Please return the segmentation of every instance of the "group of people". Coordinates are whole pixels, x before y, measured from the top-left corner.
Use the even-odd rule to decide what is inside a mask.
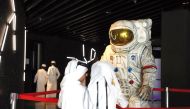
[[[124,108],[128,107],[131,108],[146,108],[150,107],[148,100],[151,94],[155,78],[156,72],[156,67],[154,58],[152,54],[152,49],[150,40],[151,36],[151,31],[152,19],[141,19],[139,20],[120,20],[112,24],[110,28],[109,33],[110,45],[107,46],[100,60],[94,63],[89,68],[88,64],[82,64],[77,60],[71,60],[67,65],[65,70],[65,74],[62,80],[60,85],[61,89],[59,96],[58,107],[62,109],[116,109],[116,104]],[[87,87],[84,83],[87,75],[90,75],[90,81]],[[87,73],[89,69],[92,72]]]
[[[36,92],[42,92],[46,91],[57,90],[57,81],[60,76],[60,73],[57,67],[56,68],[56,63],[53,59],[53,61],[51,61],[51,67],[50,65],[47,71],[46,70],[46,64],[42,64],[41,66],[42,67],[38,69],[36,74],[34,78],[34,83],[37,83],[36,90]],[[56,96],[56,94],[49,94],[45,96],[48,98],[55,98]],[[40,97],[45,97],[44,95],[40,95]]]

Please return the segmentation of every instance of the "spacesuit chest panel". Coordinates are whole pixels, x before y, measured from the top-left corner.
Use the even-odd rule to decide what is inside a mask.
[[[142,65],[141,64],[141,59],[142,53],[145,47],[146,46],[140,45],[136,47],[136,48],[129,52],[128,56],[128,60],[129,66],[139,69],[141,69]],[[140,71],[135,71],[138,72]]]
[[[122,77],[124,76],[125,78],[128,82],[129,83],[131,84],[130,81],[131,80],[136,82],[133,84],[133,86],[138,87],[139,83],[141,83],[141,64],[140,60],[144,46],[137,46],[136,48],[126,53],[122,55],[120,53],[120,56],[125,58],[121,58],[121,62],[122,62],[120,66],[119,67],[117,63],[117,67],[118,67],[120,71],[118,72],[122,72],[125,74]],[[122,56],[125,55],[125,56],[126,57]],[[124,71],[121,71],[122,70]]]
[[[132,65],[134,68],[136,66],[137,67],[138,62],[139,58],[137,53],[132,53],[134,52],[128,54],[128,62],[130,67]],[[129,71],[130,71],[130,70],[129,69]]]
[[[114,54],[110,56],[111,63],[115,66],[121,68],[125,68],[123,67],[127,66],[127,55],[123,53],[114,53]]]

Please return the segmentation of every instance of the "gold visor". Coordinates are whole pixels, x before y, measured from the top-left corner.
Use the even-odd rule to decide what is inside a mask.
[[[128,29],[114,29],[116,30],[111,30],[109,34],[110,39],[112,44],[119,46],[121,46],[125,45],[129,43],[133,40],[134,36],[132,31]]]

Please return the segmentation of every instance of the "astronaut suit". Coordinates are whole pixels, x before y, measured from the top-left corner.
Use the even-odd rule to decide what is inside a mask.
[[[156,72],[156,67],[154,58],[152,54],[152,49],[150,40],[151,36],[151,32],[152,20],[150,19],[142,19],[138,20],[119,20],[112,24],[109,31],[110,45],[107,46],[101,58],[102,61],[107,61],[116,67],[115,69],[116,75],[120,84],[122,91],[129,103],[129,107],[133,107],[137,108],[142,107],[150,107],[149,103],[148,105],[148,100],[152,90]]]

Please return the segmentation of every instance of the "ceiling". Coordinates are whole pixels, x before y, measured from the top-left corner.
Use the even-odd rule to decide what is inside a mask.
[[[24,0],[24,4],[26,19],[26,27],[30,32],[34,32],[43,34],[47,34],[51,36],[56,36],[60,37],[64,39],[69,39],[92,43],[95,42],[103,42],[108,41],[108,30],[111,24],[116,21],[122,19],[137,19],[150,18],[153,20],[152,33],[152,39],[155,40],[160,39],[161,35],[161,11],[168,10],[180,7],[189,7],[189,0],[100,0],[102,1],[94,0],[36,0]]]

